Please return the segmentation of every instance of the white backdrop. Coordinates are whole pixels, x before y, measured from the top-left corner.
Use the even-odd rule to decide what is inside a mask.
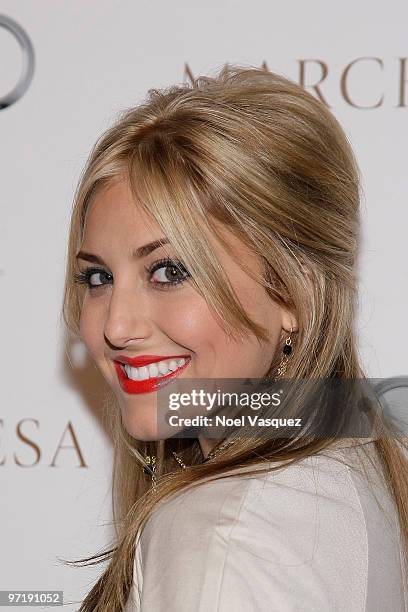
[[[368,374],[375,377],[407,376],[407,198],[408,84],[407,3],[403,0],[386,3],[317,0],[294,2],[211,0],[202,3],[180,0],[174,3],[136,0],[41,0],[0,0],[0,13],[13,19],[28,33],[35,51],[35,72],[28,90],[18,101],[0,111],[0,182],[1,399],[0,421],[1,543],[0,590],[64,590],[64,600],[81,599],[102,569],[70,569],[59,563],[56,557],[79,558],[103,549],[109,532],[111,450],[100,420],[104,382],[78,347],[74,348],[74,371],[70,368],[63,351],[64,334],[60,321],[69,215],[74,191],[82,166],[94,141],[112,121],[118,111],[139,101],[149,88],[185,81],[185,63],[194,75],[213,73],[226,62],[268,67],[299,82],[303,65],[304,86],[315,95],[322,95],[343,126],[355,150],[363,174],[364,198],[363,204],[364,240],[361,256],[360,307],[358,326],[360,350]],[[15,85],[22,65],[21,50],[10,32],[0,26],[0,99]],[[80,605],[69,604],[64,609],[76,610]]]

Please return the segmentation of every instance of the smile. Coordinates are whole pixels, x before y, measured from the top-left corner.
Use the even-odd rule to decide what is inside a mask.
[[[179,356],[181,357],[164,359],[147,364],[138,367],[134,367],[126,363],[122,363],[118,361],[114,361],[115,369],[117,373],[120,385],[123,391],[130,394],[146,393],[155,391],[168,384],[175,378],[179,376],[183,370],[187,367],[191,359],[191,356]]]

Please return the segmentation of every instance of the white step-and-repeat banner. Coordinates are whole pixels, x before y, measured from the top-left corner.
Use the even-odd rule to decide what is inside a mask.
[[[64,590],[64,600],[81,600],[102,568],[70,569],[57,558],[79,558],[102,550],[111,532],[110,496],[111,448],[100,415],[105,384],[78,344],[72,347],[72,368],[65,354],[61,310],[69,216],[75,186],[92,144],[121,110],[142,100],[148,89],[185,81],[191,75],[215,73],[225,62],[266,67],[294,79],[329,106],[343,126],[353,146],[362,171],[364,194],[362,205],[364,239],[360,260],[360,301],[358,327],[360,350],[368,374],[373,377],[391,377],[408,375],[407,198],[408,86],[408,4],[403,0],[387,3],[341,1],[286,2],[217,0],[164,2],[135,0],[1,0],[0,5],[0,255],[1,353],[0,465],[1,491],[0,590]],[[70,603],[64,609],[76,610],[80,604]]]

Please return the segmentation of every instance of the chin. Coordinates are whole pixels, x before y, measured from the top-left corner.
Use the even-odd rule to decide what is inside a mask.
[[[152,442],[158,440],[159,435],[157,431],[157,427],[145,428],[147,427],[136,427],[128,426],[124,423],[125,428],[129,435],[141,442]]]
[[[139,441],[146,442],[157,441],[159,438],[158,428],[156,423],[148,423],[144,424],[138,423],[127,423],[124,419],[123,423],[124,427],[129,435]]]

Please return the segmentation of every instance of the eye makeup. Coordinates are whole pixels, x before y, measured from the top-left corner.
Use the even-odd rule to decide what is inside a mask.
[[[155,261],[149,266],[144,268],[150,281],[155,288],[167,290],[173,288],[183,283],[190,275],[186,269],[180,261],[166,257]],[[74,281],[79,284],[85,284],[90,290],[99,288],[107,284],[111,284],[113,280],[113,276],[102,268],[96,267],[89,267],[83,271],[74,274]],[[96,283],[92,282],[92,277],[99,274],[101,278],[109,279],[108,281]],[[161,279],[157,280],[152,280],[155,273],[160,271],[173,270],[168,276],[166,272],[160,272]],[[173,280],[171,277],[173,274]]]

